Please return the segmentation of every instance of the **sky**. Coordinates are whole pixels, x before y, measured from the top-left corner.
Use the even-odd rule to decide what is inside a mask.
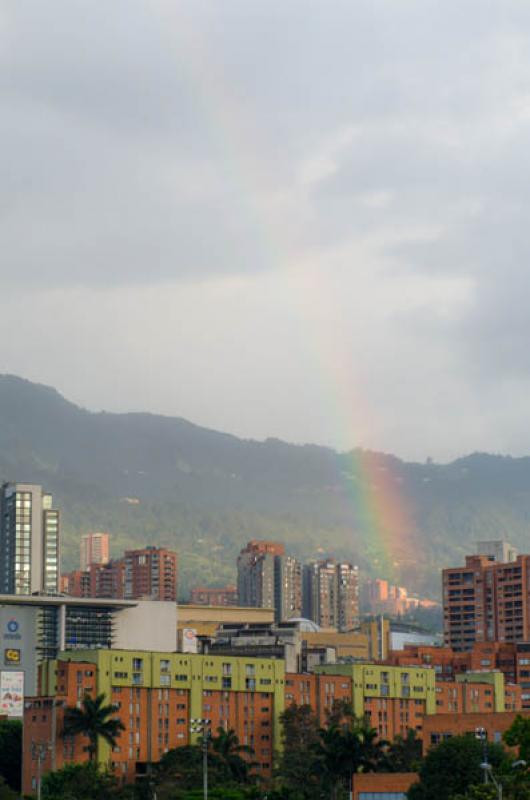
[[[515,0],[148,0],[18,0],[0,4],[0,370],[53,386],[72,401],[94,410],[144,410],[176,416],[242,436],[384,450],[406,458],[447,460],[475,450],[530,454],[530,4]]]

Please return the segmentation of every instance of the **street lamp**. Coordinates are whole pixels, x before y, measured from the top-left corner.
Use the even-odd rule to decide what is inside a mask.
[[[199,718],[197,719],[190,719],[190,732],[193,734],[202,734],[203,768],[203,800],[208,800],[208,745],[211,735],[211,731],[210,727],[211,723],[210,719]]]
[[[37,800],[41,800],[41,789],[42,765],[48,752],[52,750],[52,745],[47,742],[32,742],[31,749],[32,759],[37,761]]]
[[[475,737],[483,742],[483,761],[480,766],[484,773],[484,783],[487,784],[491,778],[491,780],[497,792],[498,800],[502,800],[503,794],[503,788],[501,782],[495,778],[491,765],[488,760],[487,743],[487,732],[485,728],[477,728],[475,731]],[[527,764],[526,760],[520,759],[511,764],[511,769],[516,769],[520,767],[524,768]]]
[[[497,791],[498,800],[502,800],[503,792],[502,788],[502,784],[496,779],[493,773],[491,764],[487,762],[483,762],[480,766],[484,771],[484,782],[487,784],[490,778],[494,786]]]

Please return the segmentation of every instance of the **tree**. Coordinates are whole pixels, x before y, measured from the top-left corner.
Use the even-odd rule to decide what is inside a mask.
[[[504,732],[503,739],[506,744],[511,747],[518,747],[519,758],[526,761],[530,766],[530,719],[517,715],[509,729]]]
[[[11,788],[4,779],[4,778],[0,776],[0,800],[19,800],[19,793]]]
[[[103,739],[112,747],[116,746],[118,735],[125,729],[121,721],[112,716],[115,712],[115,708],[112,704],[104,705],[105,695],[100,693],[95,699],[87,695],[82,699],[81,708],[73,707],[66,709],[64,721],[63,736],[69,736],[84,735],[90,740],[87,749],[90,761],[95,761],[99,737]]]
[[[468,790],[465,794],[452,795],[451,800],[498,800],[498,794],[497,790],[493,784],[489,783],[490,784],[481,784],[474,786],[470,786]]]
[[[167,751],[155,767],[153,778],[159,800],[171,800],[187,796],[195,790],[202,790],[203,772],[203,751],[202,746],[194,745],[187,745]],[[223,760],[209,748],[208,753],[208,769],[209,785],[213,792],[216,787],[228,786],[233,783],[229,768]]]
[[[333,797],[337,796],[339,788],[343,785],[349,791],[352,775],[358,772],[370,772],[379,770],[384,763],[386,742],[378,738],[377,731],[369,726],[366,720],[347,715],[342,723],[335,723],[319,730],[319,741],[315,748],[317,772],[320,776],[322,788],[331,791]]]
[[[90,762],[83,764],[71,764],[59,770],[45,774],[42,779],[41,787],[43,800],[117,800],[120,794],[117,781],[111,773],[100,770],[96,764]]]
[[[318,721],[310,706],[291,704],[281,715],[283,748],[279,759],[277,772],[280,784],[288,792],[291,797],[306,800],[319,795],[318,779],[315,768],[316,759],[315,754],[315,749],[319,741]]]
[[[451,737],[430,750],[420,766],[419,773],[420,781],[409,789],[408,796],[409,800],[450,800],[454,795],[464,794],[473,786],[477,786],[483,781],[483,772],[480,765],[483,761],[483,744],[472,735]],[[500,744],[488,744],[488,759],[494,770],[504,771],[508,768],[509,758]]]
[[[21,774],[22,740],[22,723],[15,720],[2,720],[0,723],[0,775],[11,788],[17,791],[20,790]]]
[[[241,784],[250,783],[251,771],[255,763],[243,757],[243,754],[249,755],[253,755],[254,751],[250,746],[240,744],[237,736],[233,728],[227,731],[220,726],[217,730],[217,736],[211,739],[211,745],[212,755],[219,760],[221,764],[226,770],[231,779],[235,782]]]
[[[390,772],[414,772],[418,770],[422,755],[422,741],[418,738],[415,729],[409,729],[406,736],[397,735],[393,741],[386,750],[384,760],[384,770]]]

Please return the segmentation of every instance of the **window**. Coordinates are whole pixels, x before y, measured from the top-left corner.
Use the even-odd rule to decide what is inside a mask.
[[[160,664],[160,669],[161,673],[164,672],[164,673],[169,672],[170,668],[170,661],[167,659],[161,659]]]
[[[139,658],[133,658],[133,671],[142,671],[143,669],[143,659]]]

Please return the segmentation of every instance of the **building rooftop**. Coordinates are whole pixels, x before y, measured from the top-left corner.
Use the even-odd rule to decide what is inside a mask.
[[[87,607],[101,606],[112,608],[123,608],[138,606],[138,601],[134,600],[121,600],[102,598],[80,598],[67,595],[50,595],[46,594],[24,595],[0,594],[0,605],[20,605],[41,606],[45,605],[54,606],[65,605]]]

